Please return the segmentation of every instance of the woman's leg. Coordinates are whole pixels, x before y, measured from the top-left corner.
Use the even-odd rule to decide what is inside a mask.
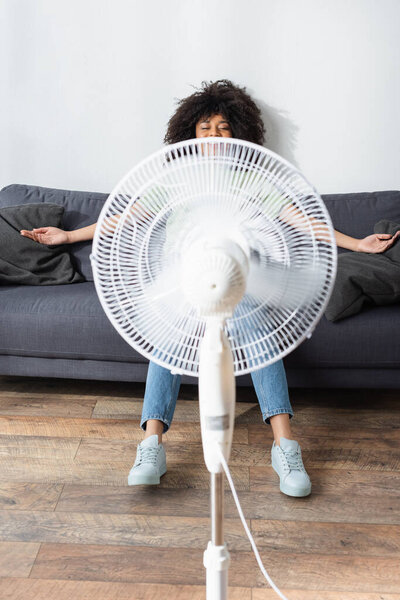
[[[173,375],[169,370],[153,362],[150,362],[147,375],[145,393],[142,411],[141,424],[142,429],[145,430],[145,438],[155,434],[159,435],[159,442],[161,442],[161,436],[168,430],[172,420],[180,387],[181,378],[178,374]]]
[[[138,446],[136,460],[128,476],[128,485],[156,485],[160,483],[160,479],[167,471],[165,450],[162,444],[162,434],[168,430],[172,420],[179,391],[181,376],[171,374],[169,370],[150,361],[146,382],[146,387],[141,420],[141,426],[145,431],[145,438]]]
[[[289,398],[285,371],[282,359],[269,366],[252,373],[253,382],[264,420],[266,423],[270,422],[274,436],[274,441],[271,451],[271,459],[272,465],[280,479],[280,490],[284,493],[291,496],[308,496],[311,491],[311,482],[303,464],[300,446],[292,437],[289,419],[294,415]]]
[[[258,370],[251,373],[252,378],[264,422],[271,424],[274,436],[275,443],[279,445],[281,436],[291,440],[291,431],[289,419],[293,416],[293,412],[289,398],[286,376],[283,361],[279,360],[271,365]]]
[[[289,414],[285,413],[286,414],[280,414],[270,417],[270,422],[274,436],[274,440],[277,445],[280,445],[281,436],[286,439],[292,439],[292,433],[290,423],[290,419]]]

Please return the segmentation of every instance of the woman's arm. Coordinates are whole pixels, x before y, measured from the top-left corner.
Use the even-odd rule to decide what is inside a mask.
[[[66,244],[89,240],[93,239],[97,223],[75,230],[67,231],[54,227],[43,227],[31,230],[21,230],[20,232],[22,236],[27,237],[37,242],[47,245],[53,245]]]
[[[36,228],[32,230],[21,230],[20,234],[44,245],[51,245],[68,244],[90,240],[94,238],[97,222],[93,224],[79,229],[68,231],[54,227],[46,227]],[[103,223],[107,233],[113,233],[118,224],[121,214],[116,214],[106,218]],[[136,207],[130,207],[130,213],[135,220],[152,218],[150,214],[142,210],[136,210]]]
[[[361,239],[355,238],[334,230],[335,239],[337,246],[357,252],[374,253],[382,253],[389,249],[400,235],[400,230],[395,235],[385,234],[373,234]],[[283,210],[280,215],[280,219],[294,227],[304,231],[309,231],[310,224],[315,233],[315,237],[322,241],[329,240],[327,229],[325,224],[312,217],[306,220],[303,214],[293,204],[289,204]]]
[[[361,239],[353,238],[336,230],[334,230],[336,242],[339,247],[359,252],[374,253],[382,253],[392,246],[396,239],[399,237],[400,231],[398,231],[395,235],[385,234],[373,234]]]

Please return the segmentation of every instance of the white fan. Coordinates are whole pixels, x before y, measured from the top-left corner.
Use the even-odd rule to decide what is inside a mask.
[[[285,356],[311,334],[328,301],[336,270],[336,247],[329,215],[317,192],[295,168],[277,155],[258,145],[231,138],[209,138],[190,140],[169,146],[152,155],[130,171],[111,193],[101,213],[94,240],[92,260],[96,288],[103,307],[113,325],[128,343],[149,359],[173,371],[199,377],[199,398],[204,455],[207,467],[212,474],[212,539],[205,554],[208,599],[226,599],[228,556],[222,533],[222,471],[229,459],[233,431],[235,392],[234,376],[261,368]]]

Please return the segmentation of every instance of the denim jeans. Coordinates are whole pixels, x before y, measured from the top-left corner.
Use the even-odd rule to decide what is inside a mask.
[[[173,374],[167,369],[153,362],[150,362],[147,378],[141,421],[141,427],[145,430],[147,420],[154,419],[164,422],[164,433],[168,430],[172,421],[180,386],[181,379],[180,375]],[[285,370],[281,359],[273,364],[251,373],[252,379],[264,422],[269,423],[269,417],[280,414],[288,414],[292,417],[293,413],[289,398]]]

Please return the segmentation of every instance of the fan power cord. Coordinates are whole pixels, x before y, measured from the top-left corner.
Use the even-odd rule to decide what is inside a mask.
[[[259,553],[252,535],[245,519],[237,494],[229,469],[228,465],[219,445],[217,444],[221,462],[232,492],[233,497],[242,523],[255,555],[259,568],[270,586],[282,600],[289,600],[279,589],[270,577],[263,564]]]

